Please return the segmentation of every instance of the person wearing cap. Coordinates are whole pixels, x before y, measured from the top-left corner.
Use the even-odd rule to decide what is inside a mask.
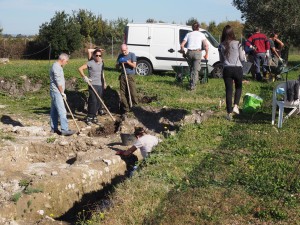
[[[201,31],[200,33],[200,26],[198,22],[195,22],[192,26],[192,32],[187,33],[182,42],[180,46],[181,50],[180,51],[184,53],[184,48],[187,43],[187,57],[190,62],[191,66],[190,90],[194,90],[196,85],[199,78],[199,73],[201,69],[202,48],[203,50],[204,48],[205,52],[204,59],[207,60],[208,58],[208,45],[207,40],[205,36]]]
[[[81,76],[86,83],[88,83],[89,87],[88,110],[87,116],[85,120],[85,122],[89,125],[92,123],[98,124],[97,113],[100,115],[104,115],[105,114],[102,108],[102,105],[95,92],[93,91],[95,90],[99,96],[102,96],[103,91],[106,87],[105,79],[104,74],[104,63],[102,59],[102,54],[103,50],[98,48],[96,48],[91,52],[89,48],[88,53],[90,59],[87,63],[81,66],[78,70]],[[85,75],[84,70],[88,70],[88,76]],[[93,86],[93,90],[91,86],[91,84]]]

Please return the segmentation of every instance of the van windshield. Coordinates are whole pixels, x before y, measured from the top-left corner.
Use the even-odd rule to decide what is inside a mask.
[[[218,48],[219,44],[217,40],[209,33],[206,31],[201,31],[206,37],[209,42],[215,47]]]

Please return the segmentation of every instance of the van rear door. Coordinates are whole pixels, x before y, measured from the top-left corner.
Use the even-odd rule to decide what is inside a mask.
[[[131,26],[127,26],[125,30],[125,42],[128,46],[129,51],[135,53],[137,57],[144,57],[148,58],[150,53],[150,30],[149,26],[141,25],[136,25],[132,26],[131,24]]]

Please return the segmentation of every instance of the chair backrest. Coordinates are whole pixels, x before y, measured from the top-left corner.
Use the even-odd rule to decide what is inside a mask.
[[[274,88],[273,93],[273,101],[277,102],[281,102],[284,101],[284,107],[291,108],[298,107],[300,103],[300,87],[299,89],[298,100],[289,102],[288,100],[287,102],[287,86],[286,82],[282,82],[284,83],[280,83]],[[279,90],[281,91],[278,91]]]

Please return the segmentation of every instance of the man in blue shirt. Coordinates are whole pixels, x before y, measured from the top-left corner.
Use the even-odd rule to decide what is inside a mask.
[[[125,74],[126,76],[127,74],[128,84],[129,88],[132,102],[132,105],[136,105],[138,102],[136,87],[135,81],[134,78],[137,59],[135,54],[131,52],[128,51],[128,48],[126,44],[122,44],[121,47],[121,52],[118,57],[117,59],[116,68],[121,68],[121,74],[119,78],[120,82],[120,88],[121,114],[125,114],[130,111],[129,98],[129,96],[127,84]],[[126,74],[125,73],[122,64],[124,64],[124,67],[126,71]]]

